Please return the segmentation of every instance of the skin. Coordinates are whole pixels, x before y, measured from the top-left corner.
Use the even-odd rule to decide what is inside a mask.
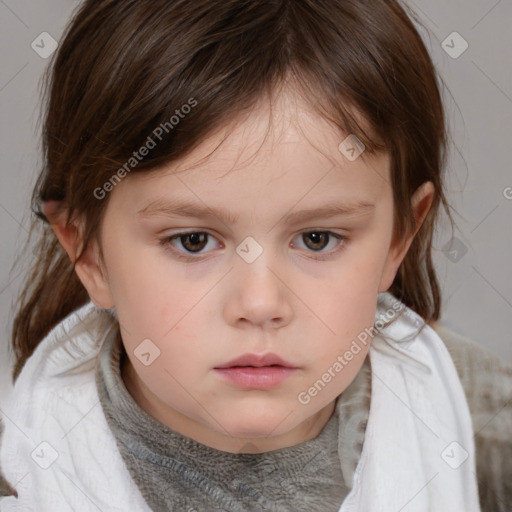
[[[203,160],[223,138],[225,131],[216,132],[185,158],[151,173],[133,174],[123,179],[111,192],[100,235],[105,264],[100,261],[98,245],[93,241],[75,269],[95,305],[104,309],[115,306],[121,325],[121,334],[129,359],[121,374],[127,388],[139,406],[163,424],[207,446],[230,452],[261,452],[292,446],[316,437],[333,414],[336,397],[353,381],[367,354],[367,345],[307,405],[298,402],[298,393],[308,390],[347,349],[358,334],[373,325],[378,293],[388,290],[413,238],[431,206],[435,191],[429,182],[417,190],[412,202],[417,222],[416,230],[392,244],[393,201],[387,153],[372,157],[367,153],[350,163],[337,148],[345,136],[290,92],[283,92],[273,106],[269,136],[264,140],[269,124],[269,109],[262,104],[234,127],[227,140],[208,158]],[[213,368],[248,352],[260,354],[274,352],[298,368],[279,386],[266,390],[244,389],[223,380]],[[222,208],[239,217],[235,223],[225,223],[215,216],[200,218],[159,215],[143,218],[136,213],[156,198],[167,200],[178,198],[212,208]],[[284,222],[285,214],[322,206],[333,199],[345,203],[364,201],[375,205],[368,210],[326,218],[309,217],[292,225]],[[66,225],[52,200],[44,208],[61,243],[74,262],[80,240],[79,221]],[[161,350],[160,356],[149,366],[143,365],[133,353],[142,340],[148,338]],[[251,263],[246,262],[235,250],[250,235],[264,251]],[[162,247],[160,240],[185,231],[199,231],[209,234],[203,243],[184,237]],[[327,231],[347,237],[343,242],[331,236],[319,240],[302,233],[313,230],[322,233]],[[196,259],[190,262],[177,259],[177,252]]]

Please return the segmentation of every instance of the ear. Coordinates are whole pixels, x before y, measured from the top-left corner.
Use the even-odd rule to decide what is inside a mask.
[[[386,291],[391,287],[400,266],[407,253],[416,233],[417,233],[431,208],[435,194],[435,190],[432,182],[425,182],[416,190],[412,197],[411,202],[415,220],[415,227],[413,231],[409,233],[404,237],[391,244],[381,278],[378,291],[382,292]]]
[[[81,219],[73,219],[67,222],[68,211],[61,201],[48,200],[43,203],[43,211],[60,243],[67,253],[72,263],[76,261],[75,270],[78,277],[87,290],[91,300],[98,307],[106,309],[113,307],[114,303],[107,277],[100,256],[100,249],[96,240],[92,239],[81,257],[77,262],[76,259],[83,244],[83,223]]]

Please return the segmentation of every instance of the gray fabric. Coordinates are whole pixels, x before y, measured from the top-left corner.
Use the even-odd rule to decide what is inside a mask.
[[[357,400],[369,400],[369,366],[367,362],[354,389],[347,390],[343,395],[344,400],[338,400],[335,412],[319,435],[314,439],[292,447],[259,454],[235,454],[213,449],[175,432],[154,419],[138,407],[126,389],[121,377],[120,358],[126,356],[118,335],[107,341],[102,349],[96,377],[101,404],[128,470],[150,507],[156,511],[212,511],[217,510],[234,512],[261,511],[330,511],[337,512],[350,489],[345,483],[343,475],[347,476],[350,483],[362,446],[369,402],[362,408]],[[339,448],[342,455],[343,464],[340,464]]]
[[[502,359],[481,345],[450,330],[447,326],[438,323],[433,326],[444,342],[453,360],[466,395],[472,419],[475,443],[478,486],[482,512],[512,512],[512,364]]]

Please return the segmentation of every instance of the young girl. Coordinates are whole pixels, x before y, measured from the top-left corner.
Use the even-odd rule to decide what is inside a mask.
[[[34,192],[34,209],[42,228],[37,260],[20,299],[13,329],[15,389],[2,407],[3,428],[0,463],[8,488],[0,502],[1,510],[74,511],[494,511],[512,508],[510,441],[512,369],[483,349],[439,326],[440,294],[431,257],[432,235],[441,206],[448,212],[442,182],[446,137],[443,111],[436,74],[426,48],[404,9],[394,0],[89,0],[82,2],[59,45],[46,81],[47,100],[43,134],[44,166]]]

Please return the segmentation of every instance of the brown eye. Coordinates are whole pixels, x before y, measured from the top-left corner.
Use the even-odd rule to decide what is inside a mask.
[[[310,258],[318,260],[325,260],[335,257],[339,251],[343,250],[348,241],[348,238],[342,235],[329,231],[312,230],[312,231],[303,232],[296,238],[301,241],[296,245],[292,243],[292,247],[298,247],[305,250],[309,255]]]
[[[188,261],[199,261],[199,258],[207,255],[209,249],[215,248],[215,238],[207,232],[183,232],[165,238],[160,241],[160,244],[167,250],[171,251],[177,258]],[[211,245],[213,242],[213,248]]]
[[[303,234],[303,239],[305,243],[310,249],[315,250],[321,250],[325,248],[329,242],[330,234],[326,232],[311,232]]]
[[[198,252],[202,250],[206,245],[208,235],[206,233],[198,232],[193,232],[195,233],[190,233],[179,236],[179,240],[180,240],[184,248],[191,252]]]

